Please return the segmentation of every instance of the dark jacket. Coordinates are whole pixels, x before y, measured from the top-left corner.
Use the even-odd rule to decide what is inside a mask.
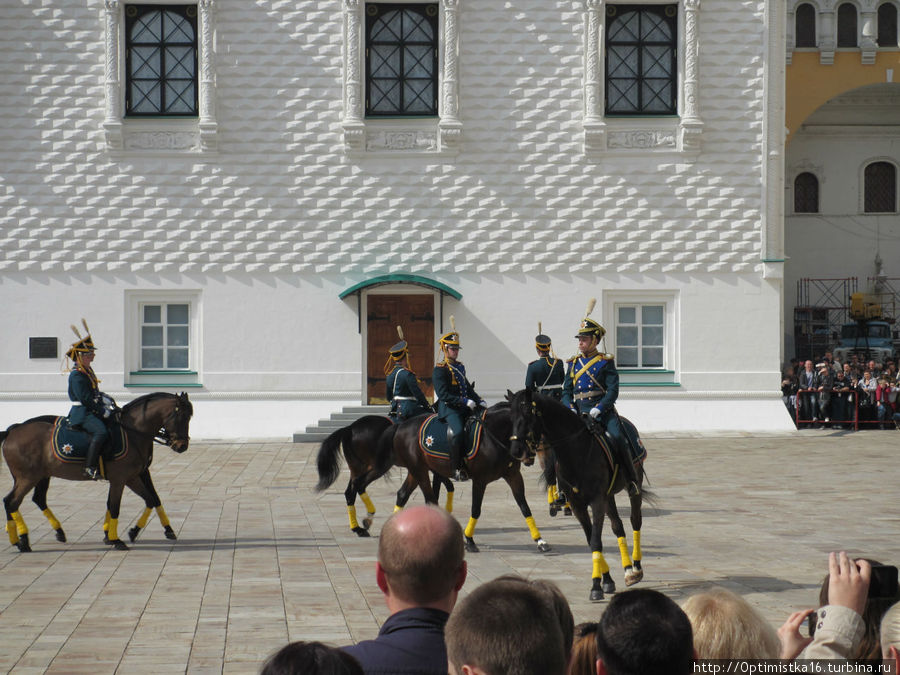
[[[396,415],[402,420],[430,411],[431,406],[418,384],[415,376],[410,370],[397,363],[386,379],[386,396],[391,405],[391,415]]]
[[[367,675],[447,675],[448,668],[446,647],[444,641],[444,630],[449,614],[440,610],[428,608],[412,608],[395,613],[386,620],[375,639],[361,642],[341,649],[356,658]]]
[[[564,365],[562,359],[556,359],[546,356],[529,363],[526,374],[525,388],[560,399],[562,395],[562,387],[565,375]]]
[[[435,394],[438,402],[438,414],[443,420],[448,414],[467,415],[470,411],[466,406],[466,399],[470,399],[480,403],[481,398],[475,391],[472,385],[466,378],[465,366],[461,363],[450,364],[444,361],[437,364],[433,371],[433,382]]]
[[[599,405],[607,415],[611,411],[618,397],[619,389],[619,376],[611,355],[596,353],[589,356],[579,355],[568,362],[568,367],[564,383],[562,402],[573,407],[580,413],[587,413],[592,408]]]
[[[70,373],[68,383],[68,397],[74,403],[70,410],[68,418],[71,426],[82,425],[90,414],[100,419],[102,418],[102,410],[97,400],[98,389],[87,374],[74,368]]]

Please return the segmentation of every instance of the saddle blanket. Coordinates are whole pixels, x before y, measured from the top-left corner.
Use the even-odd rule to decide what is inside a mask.
[[[443,459],[449,459],[449,445],[447,441],[447,431],[448,425],[440,419],[437,414],[432,414],[421,425],[418,435],[420,449],[427,455]],[[476,456],[481,442],[483,424],[480,418],[471,418],[466,424],[466,451],[465,459],[470,460]]]
[[[638,466],[645,461],[647,455],[647,451],[634,426],[630,421],[623,418],[621,424],[623,433],[629,436],[630,444],[624,439],[621,440],[630,455],[635,466]],[[594,435],[604,450],[608,461],[611,467],[615,467],[614,455],[611,451],[611,446],[615,445],[615,439],[605,429],[601,434],[594,431]]]
[[[60,461],[73,463],[84,462],[91,439],[91,435],[84,431],[69,427],[67,417],[58,417],[53,425],[51,437],[51,441],[54,454]],[[107,445],[103,452],[103,458],[107,461],[114,461],[120,459],[126,455],[128,451],[127,437],[123,428],[117,424],[110,424],[109,429],[110,433]]]

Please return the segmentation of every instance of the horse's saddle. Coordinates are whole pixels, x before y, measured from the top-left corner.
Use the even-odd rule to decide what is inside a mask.
[[[81,429],[69,427],[67,417],[58,417],[53,424],[51,436],[51,444],[55,455],[60,461],[73,463],[84,462],[92,436]],[[127,437],[123,428],[118,423],[109,423],[108,427],[109,431],[109,440],[103,451],[103,458],[109,461],[115,461],[125,456],[128,451]]]
[[[449,459],[449,444],[447,440],[447,433],[448,425],[439,418],[437,414],[432,414],[424,420],[419,429],[418,440],[420,449],[427,455],[443,459]],[[466,436],[465,446],[466,450],[465,459],[470,460],[476,456],[481,442],[483,426],[482,418],[485,412],[478,416],[471,416],[466,422],[465,430]]]
[[[647,451],[640,438],[634,425],[628,420],[620,417],[620,429],[629,437],[618,439],[601,427],[599,423],[591,426],[591,431],[603,449],[612,469],[617,463],[615,458],[623,456],[613,451],[621,445],[631,457],[635,466],[639,465],[647,458]]]

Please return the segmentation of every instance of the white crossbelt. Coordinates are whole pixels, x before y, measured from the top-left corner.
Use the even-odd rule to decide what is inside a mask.
[[[407,396],[394,396],[392,400],[397,400],[401,401],[408,400],[413,401],[417,399],[415,397]]]
[[[587,399],[594,398],[598,396],[602,396],[605,392],[598,390],[592,390],[584,392],[575,394],[575,400],[582,400]]]
[[[83,404],[79,401],[75,401],[70,404],[73,406],[82,406]]]
[[[563,386],[563,384],[555,384],[553,385],[549,385],[541,386],[540,388],[541,390],[552,389],[561,389]]]

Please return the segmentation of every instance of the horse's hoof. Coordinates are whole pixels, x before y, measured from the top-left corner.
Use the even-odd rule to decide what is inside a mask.
[[[115,540],[111,540],[109,544],[112,544],[116,550],[125,551],[129,550],[129,548],[120,538]]]
[[[172,540],[177,540],[176,534],[170,525],[166,525],[164,528],[164,533],[166,538]]]
[[[626,569],[624,579],[627,586],[631,586],[637,583],[643,579],[643,572],[640,568],[636,569],[630,567]]]
[[[465,539],[465,547],[466,551],[472,553],[476,553],[480,552],[479,549],[475,543],[473,538],[466,536]]]
[[[358,526],[351,530],[360,537],[369,537],[371,536],[368,530],[362,527]]]
[[[549,513],[550,517],[556,517],[557,514],[559,510],[557,506],[555,504],[551,504],[549,507]]]
[[[363,527],[367,530],[369,530],[372,525],[374,521],[374,514],[368,514],[366,518],[363,521]]]
[[[608,580],[604,580],[601,587],[604,594],[611,594],[616,592],[615,582],[611,579]]]
[[[67,541],[66,536],[62,528],[60,528],[56,530],[56,538],[58,542],[63,542],[63,543]]]
[[[138,535],[142,528],[135,526],[128,530],[128,535],[131,542],[135,541]]]
[[[108,532],[104,532],[103,543],[108,545],[112,543],[110,539],[108,537]]]
[[[537,544],[539,552],[544,553],[548,552],[552,550],[550,545],[546,541],[541,538],[537,540]]]
[[[592,589],[590,595],[590,602],[598,602],[604,600],[604,592],[600,589]]]
[[[568,506],[567,505],[564,509],[564,515],[566,516],[570,516],[572,515],[572,511],[570,507]]]
[[[29,536],[26,532],[26,534],[20,535],[19,539],[16,545],[18,546],[20,552],[32,552],[29,542]]]

